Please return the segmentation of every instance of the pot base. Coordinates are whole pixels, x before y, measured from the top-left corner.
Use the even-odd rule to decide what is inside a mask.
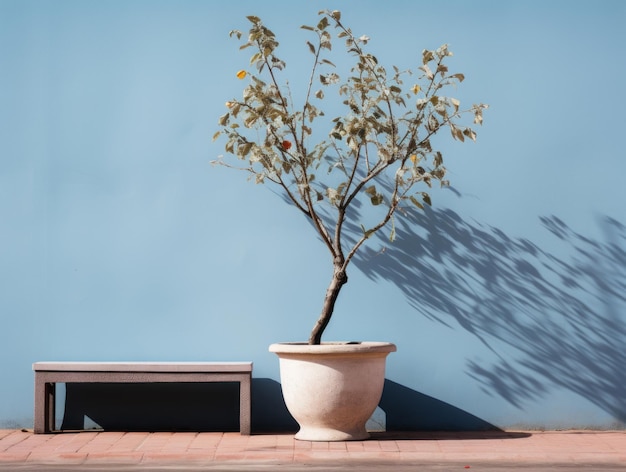
[[[368,439],[370,436],[364,427],[356,429],[352,431],[341,431],[337,429],[301,426],[299,431],[295,434],[295,439],[299,440],[308,441],[355,441]]]

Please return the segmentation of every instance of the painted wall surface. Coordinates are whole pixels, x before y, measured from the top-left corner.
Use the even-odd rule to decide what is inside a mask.
[[[626,421],[626,243],[625,185],[626,69],[625,1],[329,1],[67,1],[0,0],[0,428],[32,426],[32,362],[45,360],[253,360],[255,378],[274,384],[279,379],[277,359],[266,350],[272,341],[305,340],[317,314],[331,273],[328,255],[303,218],[266,187],[247,183],[244,175],[208,164],[223,151],[223,143],[210,141],[226,102],[242,90],[235,71],[247,67],[249,54],[227,35],[232,28],[247,28],[246,14],[260,15],[277,34],[293,83],[310,58],[299,25],[315,23],[320,8],[338,9],[357,35],[368,34],[373,52],[385,66],[418,67],[422,49],[448,43],[455,54],[449,65],[467,76],[457,95],[465,102],[480,101],[491,104],[475,144],[441,141],[453,188],[433,192],[434,209],[415,215],[415,224],[400,223],[395,244],[378,239],[356,260],[325,339],[393,341],[399,350],[388,358],[387,389],[382,404],[389,426],[406,429],[459,427],[463,416],[504,428],[622,428]]]

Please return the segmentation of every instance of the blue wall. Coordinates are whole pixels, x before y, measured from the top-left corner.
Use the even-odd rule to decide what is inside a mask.
[[[450,65],[467,75],[458,97],[491,104],[476,144],[441,143],[454,188],[433,192],[434,209],[418,216],[416,226],[402,226],[394,246],[380,239],[356,261],[325,339],[392,340],[399,348],[388,360],[389,388],[405,395],[406,419],[429,416],[412,410],[411,398],[421,398],[504,428],[623,427],[626,421],[626,233],[623,136],[626,123],[625,4],[619,1],[407,2],[348,1],[335,5],[318,2],[286,2],[112,1],[107,2],[0,0],[0,427],[32,426],[32,362],[40,360],[253,360],[256,377],[278,380],[278,362],[266,349],[271,342],[305,339],[319,309],[330,274],[329,258],[302,217],[267,188],[245,182],[244,176],[209,164],[223,149],[210,140],[226,101],[241,91],[233,72],[247,66],[247,55],[228,36],[229,29],[246,27],[245,14],[258,14],[276,31],[292,71],[297,72],[307,51],[299,24],[313,23],[320,8],[338,8],[356,33],[370,35],[375,52],[383,63],[415,68],[422,49],[449,43],[455,55]],[[445,428],[447,420],[434,418],[428,425]]]

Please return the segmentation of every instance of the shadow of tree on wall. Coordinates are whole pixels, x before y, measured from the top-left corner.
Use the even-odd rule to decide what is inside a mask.
[[[604,235],[602,241],[589,239],[575,232],[556,216],[541,217],[542,226],[558,239],[560,255],[546,251],[528,239],[512,237],[495,227],[464,220],[452,210],[427,210],[409,216],[410,224],[397,224],[397,239],[381,252],[365,247],[352,262],[370,279],[391,281],[403,291],[412,307],[427,318],[451,327],[457,324],[476,337],[493,351],[495,360],[491,366],[468,360],[468,374],[479,382],[487,393],[500,396],[519,408],[547,392],[550,383],[576,393],[598,406],[622,423],[626,420],[626,226],[606,216],[598,222]],[[501,355],[497,348],[506,344],[507,355]]]

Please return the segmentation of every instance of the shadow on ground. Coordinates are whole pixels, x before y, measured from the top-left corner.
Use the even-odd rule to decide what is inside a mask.
[[[90,420],[102,429],[108,431],[198,431],[202,432],[219,431],[239,431],[239,383],[178,383],[126,384],[122,383],[66,384],[65,406],[61,430],[83,430]],[[270,379],[252,379],[252,430],[257,431],[296,431],[298,426],[286,409],[280,388],[280,384]]]
[[[413,390],[393,381],[386,379],[383,394],[379,406],[386,414],[386,431],[500,431],[497,427],[463,410],[429,396]]]
[[[479,431],[398,431],[374,432],[370,433],[371,438],[379,441],[412,440],[420,441],[465,440],[521,439],[531,437],[533,433],[527,432],[523,432],[494,430],[489,432]]]
[[[102,429],[108,431],[239,431],[239,387],[237,383],[193,384],[105,384],[67,384],[62,430],[83,430],[90,420]],[[386,380],[380,406],[385,413],[386,431],[499,431],[497,427],[458,408],[408,388],[390,380]],[[252,429],[254,433],[273,432],[295,432],[299,427],[286,409],[279,383],[270,379],[252,379]]]

